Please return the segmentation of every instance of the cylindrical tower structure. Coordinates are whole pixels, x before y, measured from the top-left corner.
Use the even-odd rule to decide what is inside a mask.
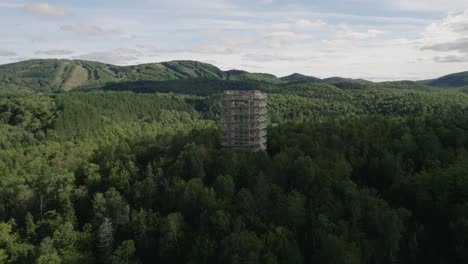
[[[256,90],[252,91],[225,91],[223,97],[222,143],[222,146],[233,149],[252,151],[257,151],[266,150],[267,132],[266,133],[267,121],[267,96],[259,91]]]

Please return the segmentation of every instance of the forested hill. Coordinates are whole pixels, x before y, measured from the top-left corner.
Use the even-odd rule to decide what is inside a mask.
[[[240,71],[234,70],[225,72],[212,65],[200,62],[192,61],[175,61],[159,63],[144,64],[132,66],[118,66],[96,62],[77,60],[62,60],[49,59],[45,60],[31,60],[10,64],[0,65],[0,89],[8,91],[43,92],[68,91],[76,88],[85,87],[97,88],[108,83],[140,81],[160,81],[179,80],[193,78],[200,78],[224,80],[249,80],[262,81],[272,83],[282,83],[283,81],[270,74],[249,73],[244,71]]]
[[[302,83],[321,83],[330,84],[339,88],[356,89],[375,87],[383,88],[426,89],[433,87],[441,88],[462,87],[468,85],[468,72],[445,76],[437,79],[418,82],[409,81],[377,83],[359,79],[351,79],[336,77],[324,79],[298,74],[294,74],[280,78],[270,74],[262,73],[254,73],[238,70],[223,71],[213,65],[195,61],[176,61],[128,66],[117,66],[98,62],[75,60],[42,59],[44,60],[31,60],[10,64],[0,65],[0,92],[39,92],[44,93],[73,90],[78,88],[99,89],[117,83],[125,83],[125,90],[135,90],[134,82],[151,82],[145,85],[155,85],[155,82],[181,81],[189,79],[201,79],[210,80],[217,85],[216,81],[235,81],[242,82],[242,86],[257,86],[267,85],[279,87],[283,85]],[[199,88],[191,82],[182,82],[185,88]],[[122,85],[117,88],[122,90]]]
[[[426,81],[427,84],[431,86],[438,87],[459,87],[466,86],[468,83],[468,71],[464,72],[452,74],[445,76],[432,80]]]

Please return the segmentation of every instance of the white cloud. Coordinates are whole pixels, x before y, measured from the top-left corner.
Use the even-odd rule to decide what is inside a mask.
[[[118,30],[112,29],[105,29],[95,25],[77,24],[69,24],[61,26],[61,30],[66,31],[83,34],[92,35],[102,35],[117,34],[122,33]]]
[[[433,23],[427,27],[423,34],[423,38],[418,41],[421,50],[426,51],[441,52],[446,54],[434,56],[434,60],[441,63],[448,62],[468,62],[468,10],[458,15],[451,15],[441,21]]]
[[[351,32],[347,31],[338,33],[336,36],[337,39],[358,40],[363,40],[376,37],[384,32],[379,30],[373,29],[369,29],[369,30],[362,32]]]
[[[40,50],[35,52],[34,54],[37,55],[44,55],[57,56],[61,56],[70,55],[75,53],[76,52],[72,50],[62,49],[54,49],[52,50]]]
[[[435,14],[421,14],[417,12],[404,12],[394,10],[379,14],[356,15],[352,10],[343,12],[338,9],[325,11],[306,5],[281,4],[277,1],[270,5],[261,5],[262,0],[247,1],[243,0],[144,0],[137,3],[121,3],[113,7],[82,5],[74,10],[67,1],[66,9],[77,13],[72,17],[63,19],[61,30],[57,35],[57,24],[48,19],[38,19],[21,13],[24,2],[3,12],[0,19],[5,28],[0,43],[2,49],[15,51],[24,56],[36,57],[40,55],[97,60],[115,64],[144,63],[164,60],[187,59],[217,62],[216,65],[253,68],[262,67],[264,71],[279,75],[285,75],[296,72],[323,77],[336,75],[356,78],[373,76],[377,79],[402,78],[416,79],[436,76],[466,68],[468,64],[464,64],[468,37],[467,26],[459,15],[452,15],[450,20],[437,22],[427,28]],[[410,10],[417,3],[431,3],[435,0],[405,0],[376,0],[349,0],[355,2],[372,2],[380,7],[391,1],[395,2],[394,8]],[[438,8],[444,5],[439,14],[455,6],[451,0],[445,0]],[[28,40],[42,36],[45,42],[31,44]],[[138,47],[139,43],[155,43],[150,47]],[[22,28],[7,27],[16,24],[21,19]],[[111,37],[97,38],[85,37],[102,35]],[[348,27],[339,27],[338,23],[348,23]],[[0,61],[6,62],[11,58],[3,56]],[[124,42],[126,47],[136,49],[119,49]],[[61,1],[48,1],[54,5]],[[134,35],[139,38],[125,38]],[[17,0],[6,0],[15,3]]]
[[[296,20],[295,26],[302,29],[319,29],[324,28],[327,24],[321,20],[320,19],[313,21],[305,19],[301,19],[297,21]]]
[[[325,28],[327,25],[325,22],[320,19],[314,20],[302,19],[301,19],[289,22],[276,23],[270,26],[274,30],[284,31],[287,30],[316,30]]]
[[[291,28],[291,24],[290,23],[286,23],[282,22],[284,23],[275,23],[271,25],[271,29],[276,30],[282,31],[285,30],[289,30]]]
[[[439,44],[427,45],[422,47],[422,50],[430,50],[444,52],[456,51],[462,53],[467,53],[468,55],[468,38],[462,38],[450,42],[438,43]]]
[[[10,57],[17,56],[17,53],[12,51],[6,50],[0,50],[0,57]]]
[[[196,9],[221,9],[232,8],[233,6],[230,0],[205,0],[201,1],[191,0],[148,0],[149,2],[153,2],[158,4],[164,7],[172,8],[189,9],[193,10]]]
[[[468,1],[464,0],[386,0],[391,7],[399,9],[417,11],[438,11],[436,12],[451,11],[463,10],[468,8]]]
[[[16,3],[0,3],[0,7],[5,8],[15,8],[22,7],[23,5]]]
[[[298,41],[308,39],[312,37],[304,34],[298,34],[294,32],[290,31],[276,31],[278,32],[273,32],[264,34],[262,38],[263,38],[263,42],[264,46],[271,48],[278,48],[284,45],[293,41]]]
[[[249,38],[239,37],[232,37],[219,41],[209,42],[202,44],[189,47],[177,48],[163,48],[159,46],[155,45],[138,45],[138,47],[143,49],[155,55],[158,55],[162,53],[176,53],[180,54],[184,53],[205,54],[222,54],[226,55],[235,54],[239,54],[243,48],[247,45],[253,41]]]
[[[66,13],[65,9],[59,7],[53,6],[47,3],[43,3],[41,4],[27,4],[23,6],[23,10],[30,13],[35,14],[43,15],[56,16],[64,16],[68,13]]]
[[[265,68],[257,65],[247,64],[244,63],[244,64],[239,65],[244,68],[255,69],[261,69]]]
[[[246,54],[242,57],[246,60],[259,63],[268,62],[293,62],[304,61],[309,59],[311,58],[306,58],[303,56],[289,56],[277,54],[260,54],[253,53],[249,54]]]
[[[438,56],[434,57],[434,59],[436,62],[443,63],[464,63],[468,62],[468,54],[464,55],[456,55]]]
[[[107,51],[93,52],[76,56],[72,58],[75,59],[97,61],[111,64],[126,65],[138,61],[143,54],[139,51],[134,49],[122,48],[116,49]]]
[[[468,10],[464,12],[456,15],[449,15],[446,19],[432,23],[431,25],[427,27],[423,34],[425,41],[430,42],[441,42],[449,40],[449,41],[457,39],[466,36],[468,33]]]

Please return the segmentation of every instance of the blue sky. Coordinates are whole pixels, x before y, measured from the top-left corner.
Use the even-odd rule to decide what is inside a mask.
[[[253,72],[266,72],[281,76],[296,72],[319,77],[338,76],[376,80],[417,79],[431,78],[450,73],[468,70],[468,0],[332,0],[322,1],[288,0],[136,0],[132,1],[114,0],[22,1],[0,0],[0,63],[9,63],[27,59],[48,58],[86,59],[121,65],[157,62],[182,59],[197,60],[214,64],[222,69],[241,69]]]

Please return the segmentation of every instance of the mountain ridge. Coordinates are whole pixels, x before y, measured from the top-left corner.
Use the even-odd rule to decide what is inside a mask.
[[[455,73],[443,76],[435,79],[423,81],[423,83],[424,83],[430,86],[442,88],[453,87],[460,87],[467,86],[468,84],[468,71],[464,71],[464,72]]]
[[[241,70],[231,70],[223,71],[214,65],[197,61],[187,60],[179,60],[156,63],[150,63],[126,66],[120,66],[93,61],[57,59],[35,59],[0,65],[0,91],[50,92],[68,91],[84,87],[98,88],[111,83],[146,81],[173,81],[198,78],[228,81],[260,82],[275,85],[298,83],[320,83],[331,84],[339,88],[348,88],[352,89],[372,86],[381,84],[362,79],[354,79],[335,77],[322,79],[297,73],[279,78],[273,74],[263,73],[252,73]],[[468,72],[460,72],[429,80],[419,81],[408,81],[380,82],[393,87],[410,87],[425,88],[434,87],[441,88],[462,87],[468,85]]]

